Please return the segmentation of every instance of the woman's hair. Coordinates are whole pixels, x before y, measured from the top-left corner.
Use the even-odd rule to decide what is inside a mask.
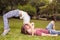
[[[27,24],[23,25],[23,27],[21,29],[21,33],[24,34],[28,34],[28,33],[26,29],[25,25],[29,25]]]

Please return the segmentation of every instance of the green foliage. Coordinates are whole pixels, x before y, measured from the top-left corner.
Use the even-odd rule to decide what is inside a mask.
[[[16,9],[16,7],[19,3],[21,5],[25,5],[30,1],[28,0],[0,0],[0,13],[4,13],[6,11]],[[7,7],[11,6],[10,7],[10,8]],[[6,9],[7,8],[9,9]]]
[[[20,5],[27,5],[25,4],[29,3],[30,0],[20,0]]]
[[[0,0],[0,12],[1,14],[5,12],[3,11],[8,11],[13,9],[17,9],[17,8],[21,10],[27,11],[29,14],[33,16],[36,15],[36,11],[38,8],[37,7],[41,8],[40,9],[40,14],[53,14],[57,12],[58,13],[60,14],[60,0],[53,0],[50,4],[50,0]],[[57,10],[58,11],[56,11],[56,10]]]
[[[58,15],[60,14],[56,15],[56,19],[59,20],[60,20],[60,15]]]
[[[23,6],[19,5],[18,4],[18,9],[26,11],[31,15],[33,16],[34,14],[35,16],[36,10],[37,9],[29,4]]]
[[[31,0],[30,4],[31,2],[31,6],[32,5],[36,7],[37,5],[38,7],[41,6],[39,7],[44,6],[49,3],[49,0],[37,0],[39,1],[35,0]]]

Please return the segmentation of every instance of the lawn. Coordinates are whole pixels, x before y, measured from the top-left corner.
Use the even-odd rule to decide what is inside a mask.
[[[36,36],[26,35],[19,33],[21,32],[20,28],[21,30],[22,22],[24,21],[17,19],[10,19],[9,21],[10,29],[11,29],[9,33],[5,36],[4,37],[0,35],[0,39],[1,40],[60,40],[60,36],[54,37],[50,37],[46,36],[44,37],[40,36]],[[44,28],[45,28],[50,21],[46,21],[38,20],[32,20],[30,21],[35,23],[35,27]],[[1,16],[0,19],[0,34],[3,32],[3,21]],[[59,30],[60,28],[60,21],[56,21],[56,30]]]

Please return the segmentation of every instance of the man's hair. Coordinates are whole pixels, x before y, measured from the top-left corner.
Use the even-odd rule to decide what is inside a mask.
[[[24,34],[28,34],[28,31],[27,33],[26,29],[24,24],[23,27],[21,29],[21,33]],[[26,23],[26,25],[27,25],[27,24]]]

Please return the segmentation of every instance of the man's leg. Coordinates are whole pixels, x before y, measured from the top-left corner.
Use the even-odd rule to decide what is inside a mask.
[[[57,31],[53,29],[54,25],[53,26],[54,22],[50,22],[46,28],[47,28],[48,31],[49,29],[50,34],[60,34],[60,31]]]
[[[54,21],[51,21],[47,26],[46,28],[49,32],[51,35],[51,31],[54,31],[53,26],[54,28]]]
[[[50,34],[59,34],[60,36],[60,31],[52,30],[51,30]]]
[[[46,29],[51,30],[49,29],[53,29],[53,23],[51,22],[47,25]]]

